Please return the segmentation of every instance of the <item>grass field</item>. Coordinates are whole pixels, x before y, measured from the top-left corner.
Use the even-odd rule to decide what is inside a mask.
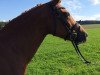
[[[100,25],[91,25],[87,26],[83,26],[86,28],[89,35],[88,40],[86,43],[79,45],[79,47],[82,53],[85,57],[87,59],[92,62],[91,63],[90,65],[87,65],[83,63],[82,62],[76,53],[71,43],[72,42],[62,40],[62,39],[55,37],[51,35],[48,35],[43,42],[39,48],[37,52],[31,62],[28,66],[26,71],[26,75],[100,75]]]

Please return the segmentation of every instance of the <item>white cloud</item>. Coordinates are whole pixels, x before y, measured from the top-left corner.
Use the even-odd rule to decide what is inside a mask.
[[[95,20],[95,18],[94,17],[86,16],[74,15],[74,19],[78,21],[79,20]]]
[[[94,16],[96,20],[100,20],[100,14],[98,14],[94,15]]]
[[[84,10],[83,9],[84,4],[83,6],[80,0],[63,0],[61,4],[66,8],[69,8],[66,10],[70,11],[75,20],[100,20],[100,14],[96,14],[95,16],[95,14],[91,16],[87,16],[79,15],[77,14],[80,14],[80,10]],[[93,5],[97,5],[100,4],[100,0],[87,0],[90,1]],[[75,15],[75,13],[76,13],[76,14]]]
[[[74,19],[78,21],[79,20],[100,20],[100,14],[93,15],[91,16],[87,16],[77,15],[73,14]]]
[[[81,2],[80,4],[79,0],[63,0],[61,3],[63,6],[69,9],[74,10],[78,10],[79,11],[82,7],[81,6]]]
[[[94,5],[96,5],[100,4],[100,0],[88,0]]]
[[[6,20],[0,20],[0,22],[6,22]]]

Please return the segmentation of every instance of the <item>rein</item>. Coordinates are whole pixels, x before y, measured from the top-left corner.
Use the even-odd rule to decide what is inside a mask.
[[[52,4],[50,3],[48,4],[51,9],[51,14],[53,14],[53,18],[54,20],[53,21],[57,20],[56,19],[56,17],[61,21],[68,32],[69,34],[70,39],[72,43],[72,44],[74,47],[78,55],[85,64],[88,64],[92,62],[87,61],[82,54],[79,49],[78,44],[75,40],[77,35],[77,33],[73,32],[74,29],[76,25],[78,25],[78,29],[80,29],[80,25],[78,23],[74,23],[76,24],[71,27],[68,26],[68,24],[70,23],[66,22],[65,18],[61,12],[60,8],[61,9],[66,9],[64,7],[60,7],[58,8]],[[56,32],[56,24],[54,21],[55,26],[54,24],[55,28],[54,26],[54,32],[53,32],[55,36]],[[67,17],[70,16],[69,12],[67,12],[66,15]],[[65,38],[66,41],[67,37],[67,35]],[[55,16],[56,15],[58,16]]]

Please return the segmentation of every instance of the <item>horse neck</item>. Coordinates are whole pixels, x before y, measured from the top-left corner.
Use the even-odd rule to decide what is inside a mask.
[[[41,8],[40,10],[34,13],[31,14],[29,14],[34,16],[30,17],[32,16],[22,18],[24,17],[21,16],[10,22],[8,24],[6,29],[6,27],[3,29],[7,31],[0,31],[2,32],[1,34],[3,35],[0,35],[0,38],[2,38],[1,41],[3,40],[2,44],[3,42],[4,44],[7,48],[8,49],[12,50],[12,53],[13,51],[16,55],[24,57],[22,58],[25,59],[27,63],[29,62],[37,50],[41,43],[45,37],[49,32],[50,24],[49,25],[50,21],[49,22],[50,18],[48,18],[48,15],[46,11]],[[23,28],[22,24],[23,22],[24,26]],[[13,27],[16,26],[19,25],[19,27]],[[28,24],[30,26],[25,26]],[[29,20],[27,19],[32,18]],[[45,14],[45,18],[44,16]],[[9,27],[10,25],[10,29]],[[21,17],[21,20],[20,18]]]

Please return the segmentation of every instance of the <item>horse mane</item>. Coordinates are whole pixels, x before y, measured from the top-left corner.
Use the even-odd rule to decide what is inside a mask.
[[[4,27],[0,30],[0,32],[4,32],[9,29],[10,31],[10,28],[15,28],[16,26],[16,28],[20,26],[16,23],[19,22],[23,22],[25,18],[23,17],[32,16],[30,15],[35,13],[34,12],[38,10],[38,9],[43,7],[44,4],[37,4],[36,6],[29,9],[23,12],[18,16],[12,19],[13,20],[8,20],[10,21],[6,23]],[[23,26],[22,24],[21,26]]]
[[[35,20],[37,16],[34,15],[38,13],[36,12],[41,13],[40,11],[43,10],[41,9],[45,7],[45,4],[40,4],[36,6],[26,11],[25,11],[18,16],[13,19],[6,24],[0,31],[0,38],[8,38],[6,39],[12,38],[18,34],[19,32],[21,36],[22,35],[21,31],[22,33],[25,29],[26,31],[25,32],[27,32],[28,29],[29,31],[30,26],[31,22],[30,24],[31,20],[35,21],[33,20]],[[35,24],[32,24],[32,26],[33,25]],[[33,18],[31,19],[29,18]],[[34,23],[36,22],[34,22],[32,22]],[[32,15],[33,16],[31,16],[31,15]],[[26,21],[25,22],[25,20],[26,20]]]
[[[36,9],[40,8],[43,4],[37,4],[37,5],[27,10],[26,10],[16,17],[11,20],[10,19],[8,23],[7,21],[7,25],[6,23],[5,28],[8,24],[9,23],[13,21],[22,16],[26,16],[25,15],[30,13],[28,12],[32,12]]]
[[[22,14],[18,16],[21,17],[19,16],[23,15],[29,12],[30,11],[35,11],[33,10],[37,9],[43,5],[44,4],[38,4],[32,8],[29,9],[21,13]],[[16,18],[17,18],[17,17],[16,16]]]

